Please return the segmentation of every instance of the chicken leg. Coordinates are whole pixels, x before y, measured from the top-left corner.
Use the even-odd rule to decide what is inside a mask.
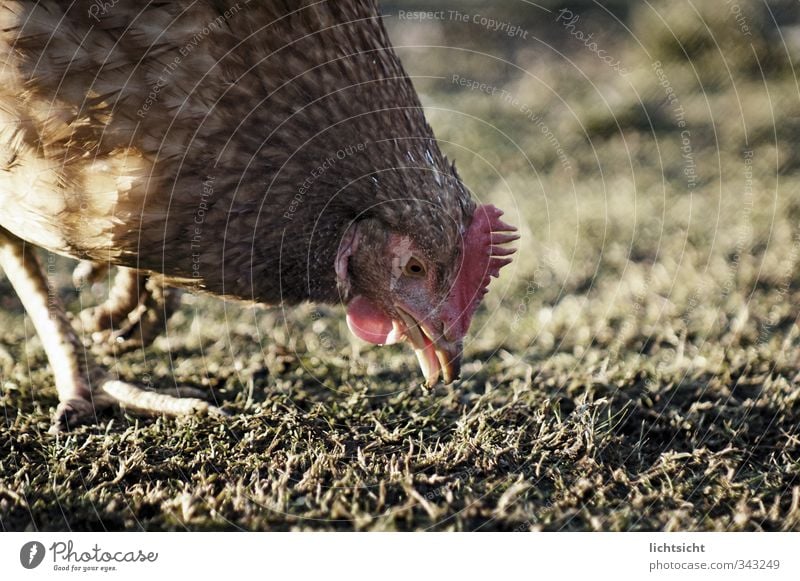
[[[131,269],[119,267],[114,278],[107,299],[96,307],[84,309],[79,315],[83,330],[91,335],[95,347],[107,349],[117,354],[148,346],[164,328],[165,324],[180,305],[181,291],[164,285],[157,277],[142,275]],[[84,261],[76,270],[75,278],[81,287],[86,279],[93,275],[87,272]],[[108,267],[99,266],[102,271]]]
[[[202,400],[194,397],[183,398],[147,391],[135,385],[114,379],[111,375],[95,365],[90,353],[85,350],[69,320],[58,296],[53,294],[31,246],[0,227],[0,265],[20,298],[41,340],[54,374],[59,403],[52,421],[51,433],[59,432],[96,418],[96,412],[116,403],[124,409],[145,413],[164,413],[170,415],[182,415],[194,412],[203,412],[216,415],[225,413]],[[197,391],[184,388],[177,390],[179,394]]]

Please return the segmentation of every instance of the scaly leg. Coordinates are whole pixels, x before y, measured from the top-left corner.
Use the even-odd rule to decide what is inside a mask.
[[[147,295],[144,302],[144,307],[131,329],[126,332],[127,338],[135,337],[139,344],[146,346],[150,344],[158,334],[163,332],[167,323],[174,313],[180,308],[183,291],[164,285],[160,277],[149,276],[146,283]]]
[[[140,302],[140,296],[146,277],[130,269],[122,268],[117,271],[112,283],[106,300],[95,307],[82,310],[79,314],[84,331],[95,334],[112,329],[119,328],[120,324],[127,319],[128,315],[136,309]],[[72,278],[76,278],[75,272]]]
[[[94,417],[95,410],[106,406],[111,402],[102,396],[95,399],[92,392],[87,355],[77,335],[69,322],[59,299],[49,288],[43,272],[33,252],[33,248],[0,227],[0,265],[17,293],[33,323],[51,365],[60,402],[53,423],[60,428],[66,428]]]
[[[107,299],[97,307],[81,310],[80,317],[84,331],[89,332],[98,348],[104,346],[116,352],[120,353],[147,346],[163,331],[167,321],[180,306],[181,292],[177,289],[166,287],[155,277],[142,275],[128,268],[118,268]],[[83,262],[76,270],[81,269]]]
[[[165,413],[171,415],[181,415],[197,411],[221,415],[222,411],[199,398],[178,398],[163,394],[146,391],[134,385],[114,379],[95,366],[90,354],[84,349],[77,334],[69,322],[60,300],[49,288],[44,274],[31,246],[0,227],[0,265],[20,298],[41,340],[53,371],[60,402],[55,414],[51,431],[57,432],[96,418],[96,411],[118,402],[121,407],[144,413]]]
[[[180,307],[182,294],[181,290],[165,286],[160,277],[148,276],[141,281],[142,291],[140,297],[140,302],[134,310],[128,314],[127,319],[114,334],[112,338],[118,349],[127,350],[132,348],[147,347],[160,334],[164,332],[167,322]]]

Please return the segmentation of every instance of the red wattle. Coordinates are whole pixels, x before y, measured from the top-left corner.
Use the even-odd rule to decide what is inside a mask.
[[[347,323],[350,330],[359,338],[370,343],[381,345],[394,343],[397,339],[388,337],[393,329],[392,319],[365,297],[358,295],[349,302],[347,309]]]

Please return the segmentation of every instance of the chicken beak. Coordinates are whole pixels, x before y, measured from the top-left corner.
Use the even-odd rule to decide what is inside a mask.
[[[437,358],[440,364],[442,372],[442,377],[444,384],[449,384],[459,379],[461,371],[461,359],[462,351],[460,345],[449,345],[443,346],[440,344],[436,351]]]
[[[446,341],[443,336],[438,337],[410,314],[402,310],[398,309],[405,328],[405,335],[413,346],[423,374],[426,380],[426,387],[430,388],[436,385],[441,377],[446,385],[458,379],[460,372],[460,363],[462,351],[460,343],[453,343]]]

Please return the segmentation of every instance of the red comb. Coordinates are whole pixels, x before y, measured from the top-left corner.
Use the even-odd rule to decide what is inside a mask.
[[[500,246],[519,238],[516,228],[501,221],[502,211],[490,204],[477,207],[470,228],[463,234],[462,245],[463,252],[461,266],[447,300],[441,310],[440,316],[445,326],[445,336],[453,342],[465,336],[475,312],[488,289],[491,277],[498,277],[501,268],[513,261],[509,257],[517,249]]]

